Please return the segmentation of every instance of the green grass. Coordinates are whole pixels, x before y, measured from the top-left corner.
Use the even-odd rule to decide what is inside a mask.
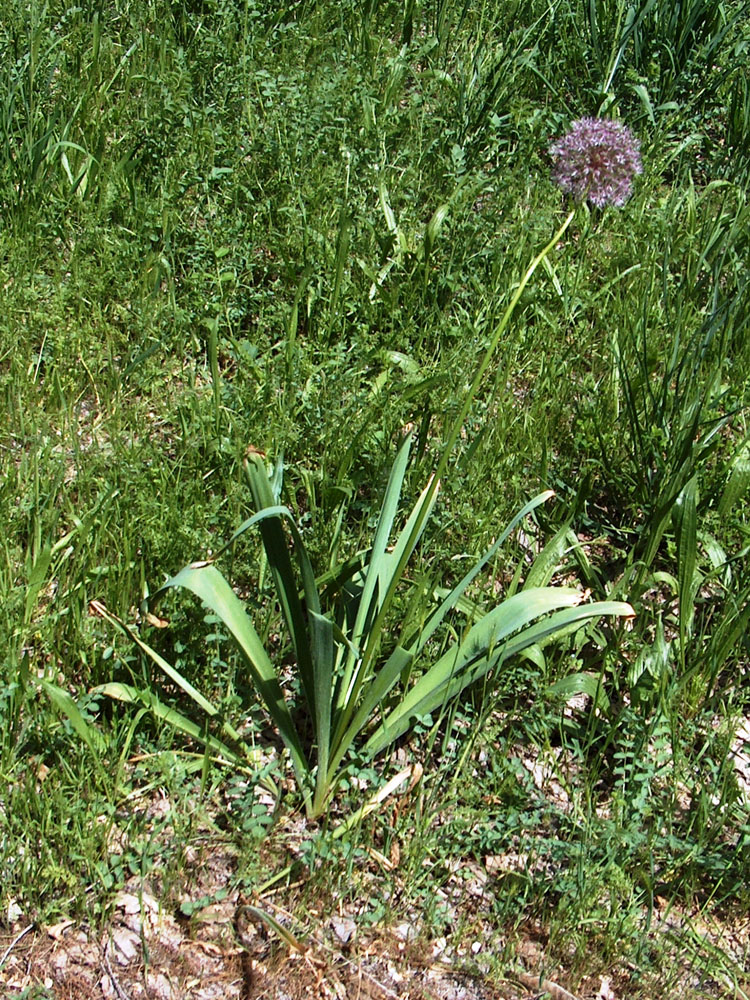
[[[152,720],[90,696],[108,681],[155,687],[168,702],[190,710],[88,606],[95,599],[130,623],[141,601],[189,562],[219,551],[254,508],[242,467],[249,447],[284,463],[283,502],[295,517],[317,576],[370,547],[394,454],[409,429],[414,435],[402,516],[432,474],[496,328],[531,260],[559,228],[568,208],[550,178],[549,144],[578,116],[619,115],[641,139],[644,171],[623,209],[581,209],[527,287],[474,395],[392,622],[424,613],[432,594],[454,586],[524,503],[546,488],[557,494],[468,592],[464,613],[485,612],[523,583],[515,574],[555,538],[545,584],[582,582],[597,600],[629,600],[637,612],[631,627],[589,626],[574,641],[541,648],[423,727],[402,749],[425,766],[416,819],[395,818],[401,859],[388,900],[381,886],[351,878],[356,851],[390,851],[387,804],[335,839],[330,830],[358,809],[357,768],[374,790],[396,772],[396,760],[366,767],[356,756],[328,820],[308,831],[306,888],[366,896],[373,923],[419,904],[433,935],[446,923],[433,891],[487,856],[526,855],[526,867],[489,880],[489,919],[511,934],[538,923],[573,978],[631,960],[646,984],[666,943],[649,932],[657,897],[726,914],[748,904],[747,805],[730,754],[735,721],[747,715],[749,302],[748,4],[510,0],[283,4],[106,0],[100,3],[8,4],[0,34],[0,463],[0,776],[7,790],[0,811],[0,910],[15,898],[30,917],[103,916],[127,873],[163,868],[165,899],[181,862],[128,804],[136,791],[171,783],[187,831],[195,795],[211,810],[232,775],[199,757],[198,778],[168,763],[195,749]],[[254,704],[245,672],[219,623],[186,602],[169,607],[170,626],[147,639],[272,757],[270,769],[282,785],[288,770]],[[301,804],[287,793],[273,822],[232,809],[225,833],[244,847],[238,876],[257,886],[287,867],[282,819]],[[259,548],[245,542],[233,551],[229,575],[278,665],[290,665]],[[569,809],[530,782],[519,761],[547,753],[568,786]],[[43,681],[68,690],[82,713],[77,727],[44,694]],[[434,642],[435,661],[466,625],[460,616]],[[564,709],[574,690],[590,695],[586,708]],[[246,859],[264,837],[263,870]],[[115,816],[121,850],[110,850]]]

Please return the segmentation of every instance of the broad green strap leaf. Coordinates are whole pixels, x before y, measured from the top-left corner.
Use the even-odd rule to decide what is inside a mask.
[[[453,644],[421,677],[399,705],[391,712],[383,726],[389,728],[402,718],[408,719],[417,714],[416,707],[440,691],[456,676],[461,676],[469,664],[488,655],[489,650],[513,632],[522,628],[534,619],[557,608],[577,605],[581,599],[581,591],[559,588],[543,588],[535,590],[525,591],[510,598],[490,612],[470,629],[463,641]],[[439,704],[442,696],[438,696],[435,704]]]
[[[314,665],[315,699],[313,720],[317,745],[317,761],[316,800],[318,794],[324,795],[327,790],[326,778],[329,760],[333,687],[334,640],[334,627],[330,619],[311,610],[310,615],[310,629],[312,644],[312,658]]]
[[[439,485],[434,489],[431,482],[421,493],[392,551],[384,553],[377,583],[377,594],[381,596],[391,592],[397,582],[394,576],[410,557],[423,532],[436,498]],[[368,683],[371,675],[371,665],[377,653],[381,637],[380,630],[374,625],[366,634],[361,659],[355,671],[350,696],[341,713],[342,726],[348,723],[360,697],[362,687]]]
[[[584,672],[578,672],[564,678],[547,688],[546,693],[551,696],[562,698],[566,700],[580,694],[590,697],[595,707],[605,715],[609,712],[610,702],[602,684],[601,675]]]
[[[290,528],[295,540],[295,550],[298,555],[303,583],[303,589],[306,601],[313,610],[320,611],[319,597],[315,578],[304,543],[291,511],[286,506],[276,505],[263,509],[245,521],[233,534],[228,542],[219,550],[214,561],[242,535],[249,528],[263,521],[273,518],[286,518],[289,522]]]
[[[327,766],[331,724],[331,706],[333,697],[334,627],[332,622],[321,615],[317,585],[307,551],[291,512],[284,506],[267,507],[244,522],[231,538],[229,545],[251,526],[273,518],[288,520],[295,542],[295,550],[299,561],[308,620],[302,633],[292,636],[305,694],[312,717],[319,756],[318,773],[324,773]],[[283,567],[279,566],[278,582],[284,587],[290,586],[293,592],[283,592],[286,604],[296,621],[304,621],[305,614],[299,599],[294,578],[289,579]],[[266,547],[269,564],[273,569],[275,553]],[[304,684],[305,672],[309,668],[310,689]],[[258,498],[265,492],[259,488]],[[261,468],[258,475],[264,474]]]
[[[303,688],[309,705],[315,706],[315,685],[310,643],[306,619],[299,596],[299,589],[293,570],[286,537],[282,526],[280,512],[286,513],[294,525],[291,514],[276,504],[262,457],[257,454],[250,454],[245,462],[245,468],[258,512],[257,519],[280,605],[292,642]],[[301,540],[297,534],[298,545],[304,550]]]
[[[568,546],[568,538],[570,527],[566,522],[547,543],[534,561],[526,577],[523,588],[525,590],[548,585],[561,561]]]
[[[378,705],[391,689],[404,669],[415,660],[450,611],[458,605],[465,591],[478,574],[493,557],[520,521],[538,506],[553,495],[552,491],[545,491],[528,502],[514,517],[500,536],[473,567],[447,596],[406,648],[398,645],[387,662],[377,673],[371,684],[365,687],[364,697],[346,731],[343,735],[338,732],[334,738],[334,756],[331,762],[331,769],[336,767],[347,751]]]
[[[750,441],[746,441],[738,451],[732,463],[729,478],[720,500],[718,510],[720,517],[726,517],[743,497],[750,488]]]
[[[719,576],[726,586],[730,585],[732,577],[731,565],[726,552],[715,536],[707,532],[698,530],[697,537],[708,559],[712,569],[713,574]]]
[[[220,618],[233,637],[245,660],[256,688],[292,756],[292,760],[302,787],[310,769],[273,666],[257,633],[241,602],[236,596],[223,576],[213,564],[195,564],[185,568],[167,582],[157,593],[157,597],[167,589],[181,587],[191,591]]]
[[[383,580],[387,573],[388,557],[387,549],[394,520],[397,513],[411,445],[411,438],[407,437],[399,451],[390,473],[366,571],[365,581],[358,614],[352,634],[352,643],[361,649],[364,645],[363,638],[368,636],[367,623],[373,618],[372,601],[382,597],[382,588]]]
[[[546,671],[546,659],[541,645],[537,644],[533,644],[524,649],[519,655],[528,660],[542,672]]]
[[[486,654],[487,650],[500,643],[538,617],[562,607],[577,607],[583,599],[582,591],[572,588],[545,588],[530,589],[512,596],[488,613],[470,629],[463,641],[445,653],[428,673],[432,673],[439,664],[443,664],[448,675],[454,669],[453,665],[458,661],[466,663]]]
[[[679,584],[677,578],[665,571],[656,571],[648,577],[648,580],[658,584],[664,585],[670,588],[673,595],[678,595],[679,591]]]
[[[248,530],[262,521],[273,517],[284,516],[288,516],[292,519],[291,513],[287,507],[282,505],[272,505],[261,509],[255,514],[245,520],[233,533],[227,542],[219,549],[212,561],[217,561],[222,554],[229,548]]]
[[[532,625],[519,634],[510,638],[504,647],[501,662],[513,657],[533,644],[540,644],[550,637],[564,636],[570,632],[576,623],[580,626],[593,619],[601,617],[618,617],[633,618],[635,613],[630,604],[618,601],[607,601],[580,605],[573,608],[557,612],[537,623]]]
[[[420,495],[404,527],[400,533],[392,550],[386,554],[383,564],[381,575],[381,593],[383,589],[383,583],[388,586],[401,559],[406,552],[406,560],[410,557],[423,533],[436,501],[439,488],[439,483],[434,490],[430,481]],[[421,516],[421,522],[415,532],[414,528]],[[426,506],[426,513],[421,513]]]
[[[372,634],[372,624],[384,595],[378,590],[387,557],[386,549],[397,510],[412,439],[408,436],[398,453],[390,474],[373,543],[357,614],[350,637],[352,645],[362,650],[365,641],[371,643],[378,640]],[[356,661],[349,656],[341,681],[336,707],[337,716],[351,703],[352,691],[355,680]]]
[[[555,601],[554,595],[559,593],[560,588],[544,588],[540,591],[523,592],[509,599],[497,611],[503,611],[510,602],[517,602],[511,612],[497,628],[480,630],[486,621],[478,622],[474,639],[455,646],[424,674],[401,704],[390,713],[367,743],[365,749],[369,755],[375,755],[409,729],[412,718],[427,714],[443,706],[467,687],[477,682],[492,669],[548,636],[562,631],[576,621],[583,623],[589,619],[606,615],[633,615],[632,607],[622,602],[604,602],[578,606],[580,592],[567,592],[567,603],[575,605],[557,612],[530,627],[522,627],[536,617],[565,603],[565,599]],[[503,637],[519,628],[523,631],[503,642]],[[521,599],[525,596],[531,596],[532,600],[524,603]],[[578,600],[572,601],[572,594],[578,594]]]
[[[328,782],[332,781],[336,770],[358,735],[370,719],[378,706],[393,687],[403,671],[413,660],[413,655],[399,646],[393,652],[383,667],[379,669],[369,685],[365,688],[363,697],[355,714],[343,735],[334,737],[329,765]]]
[[[518,524],[537,507],[555,494],[549,490],[541,493],[525,504],[512,519],[498,538],[448,595],[430,617],[412,644],[405,643],[406,648],[410,650],[416,658],[444,620],[447,614],[455,608],[467,589],[479,573],[496,554]]]
[[[715,681],[718,671],[726,664],[728,656],[735,646],[750,630],[750,604],[745,593],[744,598],[746,602],[744,606],[734,614],[727,612],[723,617],[718,627],[711,636],[710,645],[710,661],[712,665],[712,675],[708,687],[709,694]],[[690,677],[704,668],[702,660],[697,656],[695,663],[683,676],[681,683],[686,683]]]
[[[316,710],[315,692],[319,686],[315,676],[316,667],[312,655],[314,650],[308,637],[308,627],[288,555],[286,540],[282,531],[280,536],[275,531],[272,548],[264,544],[269,564],[272,570],[279,600],[290,632],[306,698],[313,709],[313,716]],[[265,508],[246,520],[234,533],[227,544],[220,550],[219,555],[237,540],[246,530],[265,521],[287,519],[295,541],[295,549],[300,567],[305,601],[308,612],[320,614],[321,608],[317,585],[307,551],[291,511],[287,507],[278,505]],[[282,544],[284,554],[278,563],[276,544]],[[258,496],[265,495],[260,490]],[[264,475],[262,469],[259,474]]]
[[[494,556],[521,520],[553,495],[553,491],[544,491],[525,504],[516,514],[496,541],[441,603],[418,634],[405,643],[402,666],[406,666],[416,658],[442,623],[449,612],[453,610],[477,575]],[[428,504],[427,517],[435,499],[435,492],[429,484],[421,495],[400,537],[398,546],[388,557],[391,561],[391,573],[396,571],[411,540],[413,549],[426,523],[426,517],[419,523],[422,507]],[[352,712],[357,700],[356,696],[350,703],[351,709],[341,711],[340,721],[333,739],[334,745],[347,745],[364,724],[361,709],[357,712],[358,725],[351,721]],[[366,697],[371,712],[397,679],[386,672],[377,689],[387,680],[387,686],[373,703],[369,690]],[[348,738],[342,735],[345,724],[351,734]],[[384,582],[389,589],[392,581],[385,577]],[[354,692],[359,696],[361,684]],[[414,533],[414,524],[418,525],[418,531]],[[416,537],[410,539],[412,532]]]

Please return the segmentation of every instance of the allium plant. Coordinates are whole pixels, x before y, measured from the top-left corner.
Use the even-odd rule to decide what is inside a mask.
[[[639,142],[625,125],[613,120],[594,118],[583,118],[574,122],[569,132],[550,147],[550,152],[554,160],[553,177],[559,187],[578,201],[588,200],[599,208],[609,204],[618,206],[624,204],[631,194],[633,177],[642,172]]]
[[[279,504],[281,464],[271,476],[260,453],[250,450],[245,468],[257,513],[245,520],[226,545],[227,549],[250,528],[258,528],[281,619],[286,624],[298,682],[296,694],[290,691],[288,659],[278,656],[278,642],[264,645],[265,633],[256,631],[254,619],[213,560],[189,564],[148,599],[151,606],[169,590],[185,589],[199,598],[236,644],[247,675],[286,747],[309,818],[324,815],[355,751],[359,761],[369,761],[413,729],[416,721],[445,710],[468,689],[499,673],[512,659],[604,616],[633,616],[631,605],[616,601],[587,603],[583,589],[549,586],[556,558],[545,548],[529,569],[524,586],[457,628],[451,619],[465,604],[465,595],[521,520],[552,495],[548,490],[531,499],[453,589],[434,590],[420,579],[418,592],[406,573],[407,564],[421,540],[437,498],[439,485],[480,386],[533,272],[558,243],[575,216],[572,210],[547,246],[531,261],[493,334],[449,432],[434,473],[412,507],[400,531],[395,531],[409,456],[409,438],[396,454],[370,548],[316,579],[300,528],[289,509]],[[127,636],[168,680],[171,693],[178,687],[204,716],[203,725],[165,700],[151,683],[138,687],[117,681],[96,688],[97,693],[137,705],[205,746],[206,754],[243,772],[257,773],[256,749],[180,671],[98,601],[91,609]],[[82,733],[82,716],[67,693],[48,684],[48,693]],[[402,771],[346,822],[355,823],[410,774]],[[398,622],[393,604],[399,590],[406,592],[411,613]],[[255,698],[244,707],[247,715]]]

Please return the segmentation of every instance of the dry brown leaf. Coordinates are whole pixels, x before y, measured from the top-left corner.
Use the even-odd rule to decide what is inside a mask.
[[[60,940],[67,929],[73,926],[74,921],[71,919],[64,919],[56,924],[49,926],[46,930],[47,934],[55,940]]]

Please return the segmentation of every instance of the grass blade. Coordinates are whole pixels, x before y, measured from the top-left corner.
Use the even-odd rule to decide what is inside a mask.
[[[92,611],[122,633],[155,663],[163,673],[182,689],[185,694],[207,715],[211,717],[219,715],[218,711],[212,703],[206,698],[162,657],[121,620],[110,612],[106,608],[100,601],[91,602]],[[232,738],[239,738],[238,734],[233,734]]]
[[[247,770],[250,762],[250,754],[244,744],[241,744],[247,755],[242,755],[201,727],[171,706],[164,704],[155,692],[148,689],[141,689],[119,682],[110,682],[94,689],[94,694],[101,694],[124,703],[143,705],[160,721],[207,747],[214,755],[214,759],[219,763]]]
[[[683,489],[675,505],[675,519],[677,523],[677,536],[679,623],[681,655],[684,659],[687,641],[691,633],[694,614],[694,599],[697,588],[697,499],[697,479],[695,475]]]
[[[99,755],[103,749],[104,741],[100,732],[88,724],[81,713],[75,701],[68,692],[44,679],[41,683],[42,690],[46,693],[50,700],[61,713],[66,716],[75,732],[89,748],[99,763]]]

